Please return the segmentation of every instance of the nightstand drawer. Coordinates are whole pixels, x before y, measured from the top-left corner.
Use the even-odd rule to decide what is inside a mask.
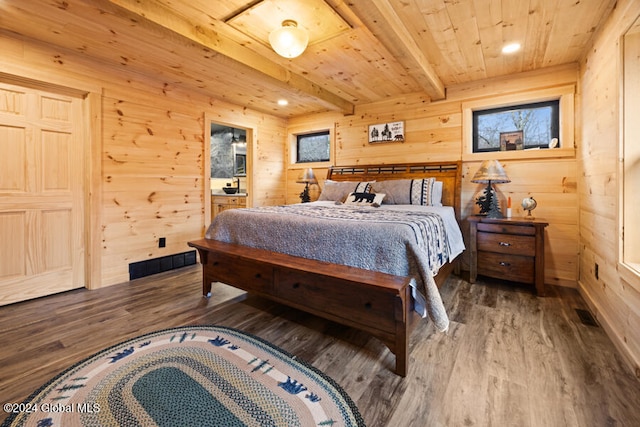
[[[534,272],[535,270],[533,257],[478,251],[478,257],[483,261],[478,264],[477,270],[478,274],[525,283],[534,283]]]
[[[495,252],[507,254],[531,256],[535,256],[535,236],[527,236],[508,234],[490,233],[477,231],[477,250],[482,251]]]
[[[477,231],[486,231],[496,233],[501,233],[522,235],[526,235],[535,236],[536,232],[536,227],[519,225],[509,224],[482,223],[481,223],[477,223]]]

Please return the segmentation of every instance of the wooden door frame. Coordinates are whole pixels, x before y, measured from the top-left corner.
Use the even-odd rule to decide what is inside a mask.
[[[44,76],[37,76],[29,77],[27,70],[21,70],[26,72],[21,76],[0,71],[0,82],[77,98],[81,99],[83,116],[82,131],[80,136],[82,140],[83,162],[83,170],[84,250],[84,286],[90,290],[102,287],[102,202],[103,198],[102,167],[102,89],[96,86],[84,84],[74,87],[68,86],[72,81],[57,82],[41,80]],[[73,81],[73,86],[77,86],[78,81]]]
[[[220,119],[210,114],[205,113],[204,126],[203,133],[204,171],[203,183],[204,199],[203,236],[211,221],[212,212],[211,211],[211,182],[210,178],[211,172],[211,153],[210,134],[211,124],[215,124],[246,130],[247,151],[246,156],[246,167],[247,171],[246,178],[246,190],[247,194],[246,203],[247,208],[253,206],[253,155],[254,137],[257,131],[250,124],[244,123],[237,123]]]

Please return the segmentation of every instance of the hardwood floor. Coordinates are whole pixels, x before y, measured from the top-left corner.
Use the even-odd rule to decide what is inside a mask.
[[[451,320],[448,334],[437,333],[429,321],[422,322],[412,336],[409,375],[404,379],[393,374],[394,357],[380,342],[364,333],[243,293],[225,285],[215,283],[210,301],[201,297],[201,269],[197,265],[95,291],[78,290],[0,308],[0,402],[19,402],[52,377],[74,363],[106,347],[147,332],[180,325],[197,324],[217,324],[235,327],[261,337],[309,362],[333,378],[348,392],[359,408],[368,426],[640,426],[640,381],[623,362],[601,327],[584,325],[574,310],[587,308],[576,290],[549,286],[547,296],[539,299],[529,289],[481,279],[473,285],[458,277],[451,277],[441,289]]]

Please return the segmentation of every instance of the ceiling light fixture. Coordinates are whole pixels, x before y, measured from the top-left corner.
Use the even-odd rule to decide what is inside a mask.
[[[275,52],[284,57],[289,59],[294,58],[302,54],[306,48],[308,43],[308,36],[305,30],[297,27],[297,22],[293,20],[284,20],[281,27],[276,29],[270,33],[269,38],[270,43]]]
[[[502,53],[505,54],[509,54],[517,52],[521,47],[520,43],[512,43],[505,45],[502,49]]]
[[[281,99],[277,101],[277,104],[281,106],[285,106],[288,105],[288,101],[285,99]]]

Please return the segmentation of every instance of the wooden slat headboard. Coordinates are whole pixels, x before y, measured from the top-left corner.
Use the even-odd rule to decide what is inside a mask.
[[[434,177],[439,181],[443,181],[443,192],[442,201],[443,205],[454,207],[456,217],[460,220],[461,210],[461,162],[424,163],[391,164],[377,165],[333,166],[328,169],[327,178],[336,181],[377,181],[399,179],[416,179]]]

